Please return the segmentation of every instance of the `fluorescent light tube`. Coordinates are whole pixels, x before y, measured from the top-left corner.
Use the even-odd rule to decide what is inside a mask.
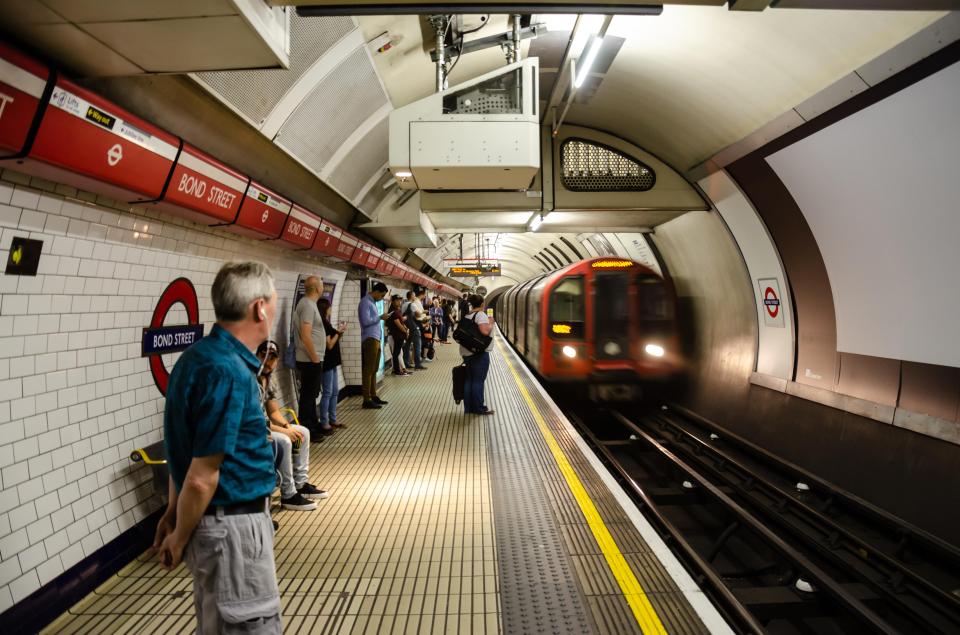
[[[576,76],[574,80],[574,87],[579,89],[585,80],[592,66],[595,61],[603,42],[603,37],[595,36],[589,44],[581,65],[578,60],[576,71]]]

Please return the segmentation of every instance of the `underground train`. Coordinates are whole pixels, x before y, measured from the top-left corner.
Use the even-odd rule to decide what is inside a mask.
[[[674,378],[680,367],[679,342],[676,314],[676,294],[671,283],[643,264],[627,259],[605,257],[584,260],[526,281],[491,298],[490,304],[502,333],[534,370],[548,383],[581,385],[591,399],[603,401],[633,399],[641,396],[643,388]]]

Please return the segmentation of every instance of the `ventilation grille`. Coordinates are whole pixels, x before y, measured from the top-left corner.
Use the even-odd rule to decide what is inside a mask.
[[[269,114],[284,95],[315,62],[338,41],[356,28],[351,17],[302,18],[293,10],[290,19],[290,69],[275,70],[233,71],[199,73],[198,77],[207,87],[246,116],[256,127],[260,127]]]
[[[376,174],[380,174],[388,161],[388,155],[389,117],[385,118],[370,130],[335,168],[330,177],[329,182],[351,201],[361,194],[362,187]]]
[[[387,98],[364,48],[360,46],[315,87],[283,125],[275,141],[313,170],[319,173],[336,151],[361,124],[388,102]]]
[[[561,145],[562,182],[565,188],[571,191],[588,192],[613,191],[648,191],[654,186],[656,178],[654,171],[647,166],[611,148],[581,139],[569,139]]]

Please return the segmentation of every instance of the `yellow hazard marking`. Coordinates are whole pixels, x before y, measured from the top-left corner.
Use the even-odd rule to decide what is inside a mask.
[[[531,397],[514,366],[509,359],[503,343],[498,340],[498,345],[519,389],[531,412],[558,466],[613,574],[644,635],[659,634],[666,635],[666,630],[637,578],[624,557],[579,477],[576,473]]]
[[[22,246],[18,246],[11,255],[12,262],[16,265],[19,265],[22,259],[23,253]]]

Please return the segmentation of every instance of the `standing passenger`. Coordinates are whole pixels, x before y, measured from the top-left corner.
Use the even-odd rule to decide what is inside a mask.
[[[275,485],[274,462],[256,378],[261,364],[253,352],[270,336],[277,300],[272,273],[260,262],[230,262],[221,267],[212,285],[212,301],[217,321],[209,335],[183,353],[170,375],[164,415],[165,450],[169,466],[168,506],[157,527],[154,544],[163,567],[172,571],[183,559],[191,572],[198,633],[282,633],[280,598],[276,578],[269,499]]]
[[[390,309],[391,311],[387,321],[387,326],[392,339],[392,371],[395,376],[405,376],[413,374],[401,368],[401,358],[404,350],[408,350],[406,347],[406,339],[409,333],[409,330],[404,322],[401,310],[402,302],[401,296],[397,295],[392,295],[391,300]]]
[[[319,414],[319,422],[321,430],[330,432],[334,428],[342,428],[346,425],[337,422],[337,407],[339,391],[338,382],[338,368],[342,362],[340,346],[340,340],[348,325],[343,320],[339,323],[338,328],[334,328],[330,321],[332,306],[329,300],[322,297],[318,302],[318,307],[322,318],[326,336],[326,346],[327,350],[323,363],[322,393]]]
[[[489,370],[489,351],[492,346],[492,340],[487,349],[478,353],[473,353],[468,349],[461,345],[460,352],[467,367],[467,376],[464,393],[464,405],[465,413],[472,414],[492,415],[495,411],[488,408],[485,404],[484,384]],[[493,326],[493,318],[488,316],[483,310],[484,300],[482,296],[474,294],[469,296],[468,301],[470,309],[465,315],[463,319],[471,320],[475,322],[480,333],[485,336],[490,334]]]
[[[388,289],[382,282],[377,282],[372,285],[372,290],[361,299],[358,308],[358,315],[361,326],[361,350],[362,362],[361,366],[362,380],[363,408],[370,409],[378,409],[387,404],[385,400],[379,398],[376,391],[377,374],[379,367],[382,333],[381,322],[387,319],[390,311],[380,314],[375,304],[384,298]]]
[[[324,357],[326,349],[326,337],[321,316],[316,303],[321,296],[322,282],[318,276],[310,276],[305,281],[305,293],[294,309],[295,324],[294,335],[297,367],[301,376],[301,388],[298,409],[298,416],[300,423],[317,435],[322,434],[317,416],[317,399],[321,390]]]

